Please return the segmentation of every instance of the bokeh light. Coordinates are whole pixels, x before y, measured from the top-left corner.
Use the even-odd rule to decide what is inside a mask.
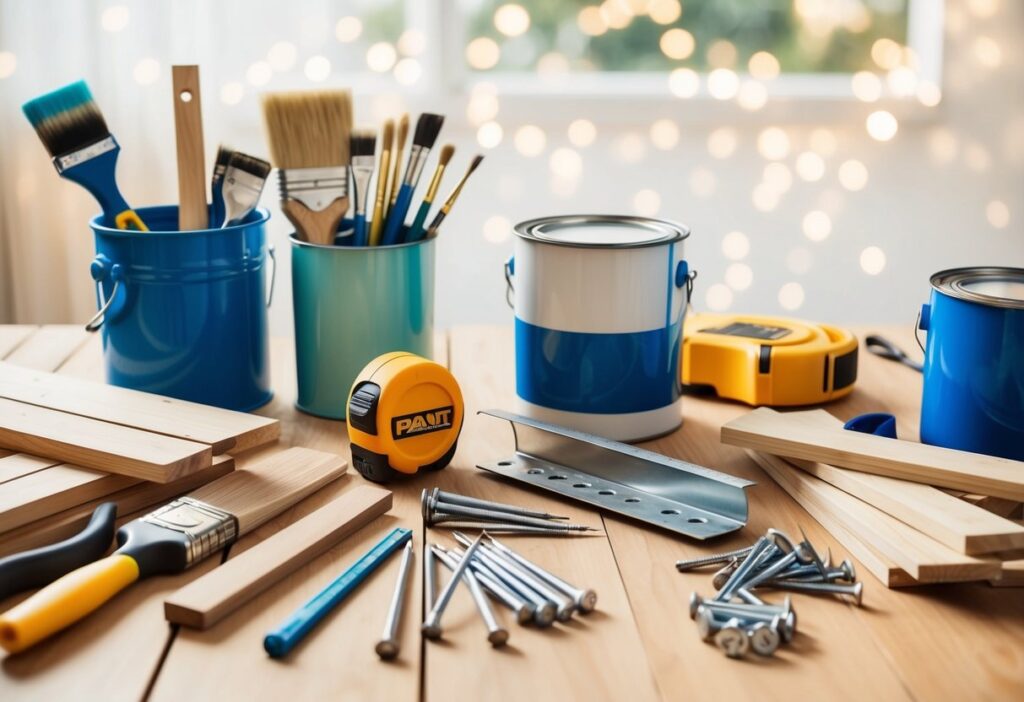
[[[890,38],[880,38],[874,42],[871,48],[871,56],[876,65],[885,70],[891,70],[899,66],[903,58],[903,50],[901,46]]]
[[[869,246],[862,250],[859,259],[861,269],[867,274],[872,276],[879,275],[884,269],[886,265],[886,257],[884,251],[877,246]]]
[[[816,182],[821,180],[825,174],[826,166],[825,161],[818,154],[811,151],[806,151],[799,154],[795,163],[795,169],[800,178],[808,182]]]
[[[520,127],[516,132],[514,136],[514,144],[516,149],[522,156],[529,157],[535,157],[540,155],[544,150],[546,146],[546,134],[539,126],[527,124]]]
[[[499,62],[501,49],[494,40],[488,37],[478,37],[468,43],[465,50],[465,55],[467,63],[473,68],[477,70],[487,70],[492,68]]]
[[[101,26],[105,31],[113,33],[121,31],[127,27],[130,19],[130,11],[128,7],[124,5],[111,5],[104,10],[101,16]]]
[[[423,31],[414,28],[405,30],[400,36],[397,42],[397,47],[400,53],[409,57],[421,55],[427,46],[427,38]]]
[[[819,210],[812,210],[805,215],[802,221],[802,230],[804,234],[809,240],[817,242],[825,240],[830,234],[832,230],[832,220],[826,212]]]
[[[727,68],[718,68],[713,70],[708,74],[707,81],[708,91],[714,99],[723,100],[727,100],[736,96],[739,89],[739,79],[737,74],[733,71]]]
[[[1006,203],[1001,200],[993,200],[988,202],[985,209],[986,219],[993,228],[1000,229],[1004,229],[1010,224],[1010,212]]]
[[[998,68],[1002,64],[1003,58],[1003,53],[1001,48],[995,40],[987,36],[980,36],[975,39],[973,46],[974,55],[979,64],[984,67],[990,69]]]
[[[760,132],[758,136],[757,145],[758,150],[762,157],[769,160],[780,160],[786,158],[790,150],[790,141],[788,136],[784,130],[778,127],[770,127]]]
[[[868,134],[875,140],[884,142],[892,139],[896,134],[898,130],[898,123],[894,115],[887,111],[883,110],[878,110],[868,115],[865,123]]]
[[[273,44],[268,51],[267,56],[267,61],[274,70],[280,72],[290,71],[295,65],[297,60],[298,50],[295,44],[287,41],[278,41]]]
[[[697,94],[700,86],[700,78],[695,70],[688,68],[680,68],[672,70],[669,76],[669,88],[672,93],[678,97],[685,98],[691,97]]]
[[[304,74],[310,81],[317,82],[321,82],[327,79],[331,72],[331,62],[324,56],[318,55],[309,58],[305,63],[304,68]]]
[[[637,163],[643,160],[647,152],[647,145],[645,140],[640,134],[630,131],[622,134],[617,138],[613,144],[613,153],[618,160],[625,163]]]
[[[597,132],[596,127],[593,122],[587,119],[580,118],[575,120],[568,125],[568,140],[576,147],[583,148],[591,145],[596,140]]]
[[[867,184],[869,176],[866,166],[861,162],[855,159],[849,159],[840,165],[837,173],[840,184],[846,189],[854,192],[862,190]]]
[[[805,294],[802,284],[795,282],[789,282],[780,287],[778,294],[778,302],[783,309],[789,311],[796,311],[804,304]]]
[[[659,213],[661,205],[661,196],[657,191],[650,189],[643,189],[635,193],[632,202],[634,211],[638,216],[653,217]]]
[[[510,37],[520,36],[528,30],[531,22],[529,13],[522,5],[510,3],[498,7],[494,14],[494,25],[497,30],[503,34]]]
[[[711,132],[708,137],[707,144],[707,148],[710,155],[718,159],[725,159],[733,155],[737,149],[738,141],[738,136],[736,130],[731,127],[719,127]]]
[[[422,74],[422,66],[418,60],[413,58],[403,58],[397,62],[394,68],[394,75],[397,82],[402,85],[409,86],[413,85],[418,81]]]
[[[500,124],[492,120],[481,125],[477,131],[477,141],[480,146],[486,149],[492,149],[498,146],[503,140],[503,130]]]
[[[0,79],[8,78],[16,72],[17,64],[17,57],[13,52],[7,51],[0,51]]]
[[[335,26],[335,36],[338,41],[344,43],[350,43],[356,40],[361,36],[363,29],[362,21],[357,17],[351,16],[347,16],[339,19]]]
[[[672,28],[663,33],[659,41],[659,45],[662,52],[669,58],[677,60],[682,60],[688,58],[693,54],[695,47],[695,41],[693,35],[684,29],[678,28]]]
[[[737,59],[737,50],[735,44],[725,39],[717,39],[708,46],[706,53],[706,58],[710,67],[721,68],[730,68],[735,66]]]
[[[731,231],[722,238],[721,248],[723,255],[732,260],[741,260],[749,254],[750,246],[749,238],[742,232],[738,231]]]
[[[467,106],[467,119],[472,125],[477,126],[492,120],[498,115],[500,107],[498,98],[495,93],[488,91],[473,91],[470,96]]]
[[[554,150],[549,158],[549,168],[553,174],[562,178],[571,179],[579,178],[583,169],[583,162],[581,157],[578,152],[570,148],[565,147],[561,147]]]
[[[752,80],[746,80],[740,85],[737,97],[737,101],[741,108],[748,111],[755,111],[761,109],[767,103],[768,95],[767,89],[762,83]]]
[[[674,121],[669,119],[659,119],[652,124],[649,133],[650,138],[655,147],[661,150],[667,151],[672,149],[678,144],[680,137],[680,130]]]
[[[851,88],[854,95],[857,99],[866,102],[874,102],[880,99],[882,92],[882,83],[877,74],[867,71],[859,71],[854,73],[851,79]]]
[[[263,86],[267,84],[273,76],[273,68],[269,62],[261,60],[253,63],[246,69],[246,79],[249,84],[253,86]]]
[[[393,45],[387,42],[378,42],[369,47],[366,54],[366,59],[368,67],[373,71],[383,73],[391,70],[397,59],[397,53]]]
[[[682,13],[682,8],[678,0],[651,0],[648,4],[647,8],[648,14],[651,20],[658,24],[666,25],[674,22],[679,18]]]
[[[705,294],[705,306],[712,311],[720,312],[728,310],[732,306],[734,295],[732,289],[723,283],[716,283],[709,286]]]
[[[735,291],[742,291],[748,289],[753,281],[753,271],[750,266],[744,263],[732,263],[726,269],[724,277],[726,284]]]
[[[780,72],[780,64],[777,58],[772,54],[766,51],[758,51],[752,55],[748,61],[748,69],[751,76],[761,80],[770,80],[779,76]]]
[[[589,36],[600,36],[606,33],[608,29],[608,25],[603,16],[599,8],[595,6],[588,6],[581,9],[577,16],[577,23],[578,27],[583,34]]]

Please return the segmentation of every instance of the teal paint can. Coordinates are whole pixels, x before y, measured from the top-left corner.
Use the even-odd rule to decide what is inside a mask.
[[[292,277],[298,393],[296,405],[302,411],[325,418],[344,420],[348,395],[354,381],[366,364],[381,354],[393,351],[405,351],[429,358],[433,357],[435,260],[435,242],[433,238],[398,245],[365,247],[327,246],[300,241],[294,235],[290,238],[292,249]]]

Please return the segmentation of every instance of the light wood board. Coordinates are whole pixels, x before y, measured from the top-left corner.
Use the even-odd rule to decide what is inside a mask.
[[[157,482],[169,482],[212,464],[212,449],[207,445],[201,444],[0,398],[0,446],[71,463],[87,468]]]
[[[0,325],[0,359],[3,359],[34,333],[39,329],[34,325]]]
[[[84,330],[84,325],[46,325],[35,329],[31,335],[24,339],[4,357],[5,361],[23,367],[50,372],[57,371],[70,355],[89,340],[93,336]]]
[[[59,461],[20,453],[14,453],[0,457],[0,484],[5,483],[50,467],[59,463]]]
[[[821,425],[821,415],[825,410],[780,413],[761,407],[723,425],[721,435],[723,443],[777,455],[821,462],[852,469],[942,487],[958,489],[1017,500],[1024,500],[1024,462],[959,451],[903,440],[897,440],[841,429],[832,429]]]
[[[43,470],[31,473],[0,485],[0,534],[100,497],[105,496],[138,483],[137,479],[87,469],[67,464],[59,464]]]
[[[256,415],[233,411],[95,382],[91,382],[19,367],[8,363],[0,363],[0,397],[142,430],[211,445],[215,454],[231,451],[239,452],[278,439],[280,432],[279,421]]]

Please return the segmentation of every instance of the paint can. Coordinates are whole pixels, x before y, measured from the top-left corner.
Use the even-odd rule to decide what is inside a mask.
[[[509,292],[514,294],[517,410],[524,416],[621,441],[637,441],[669,433],[682,424],[679,368],[683,320],[693,280],[683,253],[683,242],[690,233],[686,227],[667,221],[631,216],[575,215],[533,219],[516,225],[515,256],[505,265]]]
[[[120,230],[108,227],[102,214],[90,220],[97,251],[89,270],[96,284],[99,310],[86,327],[91,331],[101,330],[107,379],[110,384],[234,410],[249,411],[271,400],[267,311],[273,292],[273,268],[268,293],[267,262],[273,262],[273,249],[266,246],[267,209],[255,209],[240,223],[220,229],[178,231],[178,206],[158,206],[137,209],[151,232]]]
[[[927,332],[920,434],[924,443],[1024,461],[1024,269],[997,267],[970,267],[941,271],[930,278],[932,290],[929,304],[923,305],[918,327]]]

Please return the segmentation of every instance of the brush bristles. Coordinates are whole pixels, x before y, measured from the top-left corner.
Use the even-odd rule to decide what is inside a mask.
[[[109,137],[110,132],[101,113],[84,81],[79,81],[24,103],[22,107],[23,112],[36,131],[51,157],[61,156],[81,149]]]
[[[350,92],[342,90],[265,94],[262,100],[263,115],[273,164],[283,169],[347,166],[350,161],[350,134],[352,130],[352,108]]]
[[[376,132],[371,129],[358,129],[353,132],[351,139],[351,154],[353,158],[361,156],[374,156],[376,147]]]
[[[215,168],[223,168],[227,166],[231,158],[232,154],[235,154],[234,150],[222,144],[218,146],[218,148],[215,160]]]
[[[439,164],[442,166],[446,166],[454,155],[455,147],[450,144],[445,144],[442,148],[439,155]]]
[[[413,140],[413,143],[420,146],[428,149],[432,148],[438,136],[444,121],[444,115],[429,113],[422,113],[417,122]]]
[[[482,155],[476,155],[473,159],[467,171],[467,175],[473,173],[485,157]]]
[[[397,149],[403,149],[408,138],[410,120],[410,116],[408,113],[404,113],[400,118],[398,125],[397,138]]]
[[[265,160],[236,151],[231,154],[227,167],[239,169],[262,179],[266,179],[271,170],[271,164]]]
[[[392,148],[392,144],[394,137],[395,125],[393,120],[389,119],[384,122],[384,125],[382,131],[382,139],[381,137],[382,148],[389,150]]]

